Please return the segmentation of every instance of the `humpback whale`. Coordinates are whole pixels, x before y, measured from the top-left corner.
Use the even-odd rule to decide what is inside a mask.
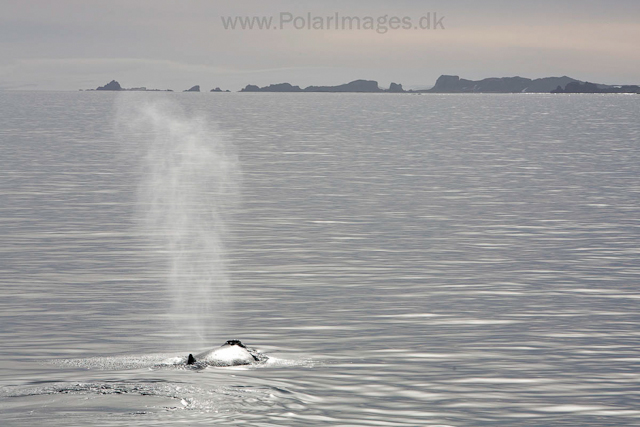
[[[189,354],[186,360],[186,365],[205,366],[217,366],[224,367],[229,366],[248,365],[267,361],[268,357],[254,349],[247,347],[239,340],[228,340],[220,347],[195,355]]]

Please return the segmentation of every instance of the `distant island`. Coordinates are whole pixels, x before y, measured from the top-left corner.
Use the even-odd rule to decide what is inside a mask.
[[[524,78],[518,76],[514,77],[488,78],[477,81],[462,79],[458,76],[452,75],[443,75],[438,78],[434,87],[420,92],[433,93],[548,93],[560,86],[564,86],[577,80],[566,76],[558,77],[550,77],[535,79]]]
[[[559,85],[556,89],[551,91],[551,93],[565,94],[578,93],[633,93],[640,94],[640,86],[636,85],[628,85],[614,86],[590,83],[591,82],[579,82],[576,81],[569,83],[563,88]]]
[[[146,87],[142,87],[128,88],[129,89],[122,88],[120,84],[116,80],[112,80],[112,81],[108,83],[103,86],[100,86],[95,89],[96,91],[159,91],[174,92],[170,89],[163,90],[161,89],[147,89]],[[94,89],[87,89],[87,91],[93,91]]]
[[[549,77],[534,79],[519,77],[488,78],[476,81],[463,79],[455,75],[441,75],[431,89],[417,90],[404,90],[402,84],[391,83],[388,89],[380,88],[378,82],[374,80],[356,80],[336,86],[309,86],[304,88],[288,83],[271,84],[263,87],[250,84],[246,85],[240,92],[280,92],[295,93],[314,92],[337,93],[462,93],[552,93],[556,94],[575,93],[640,93],[640,85],[608,85],[584,82],[566,76],[558,77]],[[103,86],[99,86],[96,91],[161,91],[158,89],[148,89],[144,87],[125,89],[116,81],[112,81]],[[196,85],[182,92],[200,92],[200,86]],[[230,92],[216,87],[209,92]],[[163,91],[173,92],[169,88]]]
[[[391,90],[385,90],[380,88],[377,81],[369,80],[356,80],[348,83],[336,86],[309,86],[303,89],[298,86],[294,86],[289,83],[284,83],[274,84],[264,87],[259,87],[255,85],[248,85],[239,92],[343,92],[366,93],[375,93],[388,92]],[[394,83],[393,82],[391,87],[395,88],[399,87],[401,92],[403,87]]]
[[[381,89],[377,81],[369,80],[357,80],[337,86],[309,86],[303,89],[288,83],[273,84],[263,87],[259,87],[255,85],[248,85],[239,92],[341,92],[364,93],[640,93],[640,87],[633,85],[615,86],[582,82],[567,76],[532,79],[517,76],[513,77],[489,78],[476,81],[464,79],[454,75],[442,75],[437,80],[435,84],[431,89],[417,90],[404,90],[401,84],[391,83],[389,89]]]
[[[170,89],[161,90],[163,89],[148,89],[145,87],[123,88],[118,81],[114,80],[108,83],[103,86],[100,86],[95,89],[86,89],[86,91],[147,91],[151,91],[174,92]],[[195,85],[188,89],[182,92],[200,92],[200,85]],[[216,87],[209,92],[231,92],[228,90],[223,90],[218,87]]]
[[[99,86],[96,90],[101,91],[101,90],[108,91],[116,91],[123,90],[121,86],[117,81],[113,80],[107,84],[103,86]]]

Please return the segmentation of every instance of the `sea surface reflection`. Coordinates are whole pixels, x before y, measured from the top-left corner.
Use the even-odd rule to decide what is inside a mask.
[[[539,95],[213,94],[4,92],[0,98],[0,413],[3,425],[50,424],[150,425],[184,422],[258,425],[452,425],[553,425],[612,426],[640,424],[639,236],[640,232],[640,97],[616,95]],[[229,288],[212,305],[202,342],[185,335],[181,319],[170,316],[175,293],[170,288],[167,250],[140,225],[140,184],[145,179],[139,147],[150,137],[145,130],[125,136],[117,128],[118,104],[155,103],[160,99],[178,106],[184,117],[198,117],[237,154],[239,199],[228,205],[223,196],[188,202],[191,210],[225,207],[224,259]],[[259,367],[209,368],[199,371],[150,368],[160,359],[197,351],[193,341],[213,347],[235,337],[273,357],[278,363]]]

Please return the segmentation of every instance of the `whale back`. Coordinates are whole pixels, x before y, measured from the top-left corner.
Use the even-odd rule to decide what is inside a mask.
[[[247,347],[238,340],[228,340],[225,344],[218,348],[204,352],[188,358],[187,364],[200,363],[215,366],[229,366],[248,365],[254,363],[259,360]]]

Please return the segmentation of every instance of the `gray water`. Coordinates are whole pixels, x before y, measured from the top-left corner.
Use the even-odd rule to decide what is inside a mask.
[[[212,425],[461,426],[640,425],[639,233],[640,217],[640,97],[616,95],[473,95],[58,93],[0,92],[0,425]],[[183,125],[183,134],[196,138],[197,151],[219,143],[232,175],[190,168],[181,189],[192,192],[184,212],[208,212],[184,217],[205,231],[201,246],[212,253],[210,307],[203,333],[196,337],[194,328],[181,328],[189,310],[175,314],[176,298],[198,304],[201,281],[179,289],[181,276],[172,273],[174,253],[159,236],[174,222],[145,222],[145,210],[162,209],[142,197],[140,189],[166,175],[150,178],[148,148],[163,130],[122,126],[139,119],[135,105],[160,102],[174,112],[162,118]],[[163,360],[217,346],[234,337],[272,357],[262,366],[192,370],[155,366]],[[219,179],[228,179],[231,192],[219,192]],[[215,149],[211,167],[221,167]]]

